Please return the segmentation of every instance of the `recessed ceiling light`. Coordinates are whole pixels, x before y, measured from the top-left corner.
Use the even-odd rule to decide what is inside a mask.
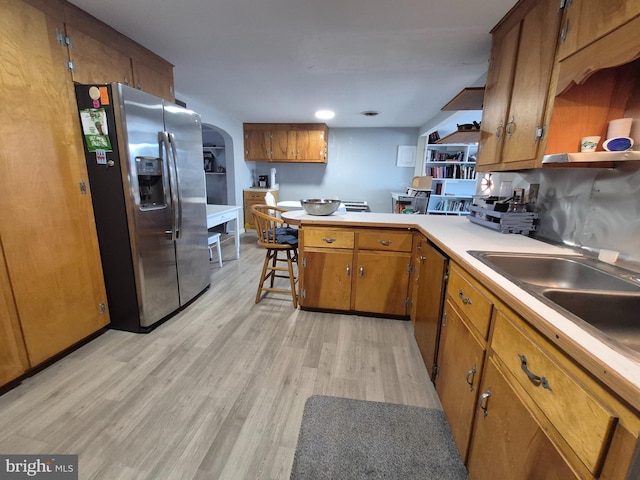
[[[335,112],[328,110],[320,110],[314,113],[317,118],[326,120],[331,119],[335,116]]]
[[[379,115],[379,112],[375,111],[364,111],[360,113],[365,116],[375,116]]]

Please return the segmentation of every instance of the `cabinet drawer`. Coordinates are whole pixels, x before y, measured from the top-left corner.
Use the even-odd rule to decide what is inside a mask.
[[[320,247],[340,249],[352,249],[354,246],[354,232],[346,230],[323,229],[305,228],[303,230],[305,248],[308,247]]]
[[[447,293],[452,302],[468,319],[476,328],[483,338],[487,339],[488,335],[490,320],[493,306],[491,301],[482,293],[481,287],[472,284],[470,280],[465,277],[463,273],[456,268],[452,266],[450,273],[447,289]]]
[[[610,411],[588,392],[583,384],[577,380],[559,363],[558,358],[570,362],[559,352],[555,352],[556,360],[540,349],[539,345],[545,345],[545,340],[518,320],[518,328],[502,312],[498,312],[495,319],[495,324],[491,345],[493,350],[576,454],[593,474],[597,476],[614,427],[617,419]]]
[[[358,248],[366,250],[374,250],[393,251],[410,252],[412,248],[412,233],[408,231],[395,232],[393,231],[372,231],[370,232],[360,232],[358,236]]]
[[[244,191],[244,200],[246,201],[255,200],[264,201],[266,194],[266,192],[254,192]]]

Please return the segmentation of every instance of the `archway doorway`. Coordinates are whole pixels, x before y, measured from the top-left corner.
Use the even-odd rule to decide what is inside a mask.
[[[207,204],[212,204],[225,205],[229,204],[229,198],[234,198],[235,193],[233,185],[234,172],[233,171],[233,144],[231,136],[223,130],[213,125],[203,123],[202,127],[204,166],[206,180],[207,198]]]

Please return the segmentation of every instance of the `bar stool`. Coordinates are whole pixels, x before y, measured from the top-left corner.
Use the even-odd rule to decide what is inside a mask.
[[[208,238],[209,258],[211,262],[213,259],[213,251],[212,246],[215,245],[217,250],[218,262],[221,269],[222,267],[222,261],[220,241],[220,233],[213,233]]]
[[[258,246],[267,250],[256,296],[255,303],[259,303],[262,297],[263,292],[271,292],[291,295],[293,307],[298,308],[296,286],[298,279],[294,267],[297,263],[298,243],[297,230],[290,228],[282,218],[276,216],[287,210],[276,206],[266,205],[252,205],[250,210],[254,216],[258,238]],[[279,288],[274,285],[275,278],[288,279],[289,288]],[[278,266],[278,264],[286,264],[286,266]]]

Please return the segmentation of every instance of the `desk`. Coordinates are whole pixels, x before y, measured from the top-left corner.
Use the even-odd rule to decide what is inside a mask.
[[[235,236],[236,259],[240,259],[240,240],[239,213],[242,207],[230,205],[214,205],[206,204],[207,218],[207,229],[234,220],[235,222],[235,226],[234,230]]]

